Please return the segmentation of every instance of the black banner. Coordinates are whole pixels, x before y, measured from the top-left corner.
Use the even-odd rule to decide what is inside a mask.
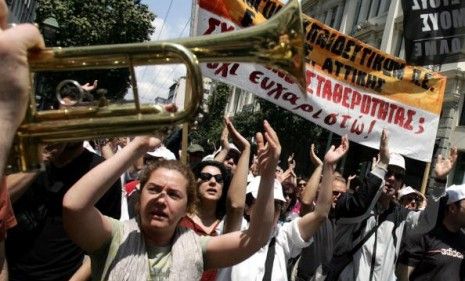
[[[424,65],[441,64],[461,61],[465,61],[465,0],[402,0],[404,16],[403,20],[404,26],[405,49],[406,53],[406,60],[409,64]]]

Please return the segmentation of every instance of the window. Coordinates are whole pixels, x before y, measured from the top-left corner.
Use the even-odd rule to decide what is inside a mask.
[[[354,22],[354,28],[358,24],[362,23],[368,20],[368,19],[380,16],[388,12],[391,0],[358,0],[356,9],[358,12],[356,20]]]
[[[458,154],[457,162],[456,163],[456,167],[454,171],[453,180],[453,184],[461,184],[465,183],[464,181],[465,169],[465,153],[462,151],[461,150]]]
[[[405,51],[404,44],[405,44],[404,40],[403,31],[401,31],[397,32],[398,36],[397,35],[396,43],[394,51],[394,55],[401,58],[405,58]]]
[[[353,23],[354,25],[353,24],[354,31],[358,23],[362,22],[364,20],[360,19],[362,18],[361,14],[361,10],[362,0],[358,0],[356,6],[356,12],[357,10],[356,17],[356,21],[355,19]]]
[[[386,13],[389,11],[390,3],[391,5],[391,0],[381,0],[380,8],[380,12],[381,14]]]
[[[462,108],[460,117],[459,122],[459,126],[465,126],[465,99],[464,99],[462,104]]]
[[[380,0],[372,0],[371,6],[368,19],[369,18],[372,18],[378,16],[380,5]]]
[[[340,28],[341,23],[345,4],[345,1],[340,1],[339,4],[332,7],[325,12],[321,17],[321,21],[324,21],[325,24],[330,26],[335,29],[339,30]]]

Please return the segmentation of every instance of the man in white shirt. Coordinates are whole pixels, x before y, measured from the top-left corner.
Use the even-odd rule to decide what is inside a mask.
[[[349,142],[345,135],[341,140],[341,144],[337,149],[333,146],[327,153],[325,157],[321,192],[319,192],[316,206],[314,212],[309,213],[302,217],[297,218],[280,226],[278,224],[280,209],[283,205],[285,201],[281,185],[275,180],[274,188],[275,210],[274,220],[275,230],[266,245],[249,258],[241,263],[233,267],[220,270],[216,280],[221,281],[287,281],[287,263],[290,258],[298,255],[303,247],[307,247],[312,241],[312,237],[315,232],[326,219],[330,210],[332,201],[332,191],[331,187],[335,165],[345,154],[348,150]],[[260,177],[256,177],[247,187],[246,205],[246,215],[254,212],[254,202],[257,194]]]

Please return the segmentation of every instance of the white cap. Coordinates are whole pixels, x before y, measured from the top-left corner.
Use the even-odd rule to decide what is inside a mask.
[[[151,156],[159,158],[162,158],[166,160],[176,160],[174,153],[173,153],[164,146],[161,146],[151,152],[146,152]]]
[[[419,195],[424,201],[425,199],[424,195],[415,189],[410,186],[405,186],[399,190],[398,193],[398,198],[399,200],[404,196],[411,194],[415,194]]]
[[[238,150],[237,146],[232,143],[229,143],[229,145],[230,149],[228,150],[233,150],[240,154],[241,153],[239,149]]]
[[[210,161],[214,160],[214,155],[212,154],[208,154],[210,155],[206,155],[206,156],[202,158],[202,162],[205,161]]]
[[[261,176],[257,176],[247,185],[246,194],[251,193],[254,198],[257,198],[259,186],[261,178]],[[286,202],[285,198],[284,197],[281,183],[276,179],[274,181],[274,199]]]
[[[448,199],[447,203],[448,205],[454,203],[463,199],[465,199],[465,184],[461,184],[463,185],[453,185],[447,188],[446,191],[448,195]]]
[[[241,152],[237,147],[237,146],[232,143],[229,143],[229,151],[233,151],[239,154],[241,154]],[[220,147],[214,152],[213,153],[214,158],[222,149],[222,147]]]
[[[406,170],[405,164],[405,160],[403,156],[399,154],[395,153],[392,153],[390,154],[389,165],[396,166],[397,166],[405,170]]]

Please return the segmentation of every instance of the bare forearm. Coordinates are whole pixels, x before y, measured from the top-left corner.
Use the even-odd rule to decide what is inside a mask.
[[[325,164],[323,171],[323,177],[320,190],[314,211],[306,214],[298,221],[299,230],[301,236],[304,241],[308,241],[314,234],[319,228],[322,222],[327,218],[329,211],[331,207],[332,195],[332,182],[333,174],[334,170],[333,165],[329,165]]]
[[[255,240],[259,249],[262,245],[267,242],[272,227],[274,214],[274,194],[273,190],[274,182],[274,174],[270,174],[268,175],[262,175],[260,183],[257,197],[254,208],[255,208],[251,215],[251,218],[248,232],[251,236],[251,238]]]
[[[332,200],[332,186],[334,170],[334,165],[326,163],[324,165],[320,192],[319,192],[315,208],[315,212],[320,216],[327,217],[331,208]]]
[[[226,219],[225,226],[225,233],[233,231],[240,230],[243,213],[245,206],[246,188],[247,184],[248,166],[250,154],[250,146],[246,146],[243,150],[237,166],[236,171],[232,179],[228,192],[228,198]]]
[[[38,172],[35,172],[31,173],[21,173],[11,174],[7,176],[6,177],[6,186],[7,186],[11,202],[13,203],[17,201],[24,193],[30,186],[39,174]]]
[[[307,183],[303,192],[301,202],[302,206],[300,215],[302,216],[309,212],[313,210],[313,203],[315,199],[319,184],[322,173],[323,167],[324,166],[320,165],[316,167]]]

